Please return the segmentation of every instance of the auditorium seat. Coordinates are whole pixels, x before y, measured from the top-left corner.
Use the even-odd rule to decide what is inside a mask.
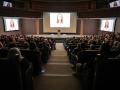
[[[23,90],[22,78],[21,75],[20,64],[17,62],[18,58],[16,57],[12,60],[10,60],[7,58],[2,59],[4,58],[0,58],[0,81],[2,84],[2,88],[5,90],[9,89],[8,88],[12,90]]]
[[[29,46],[27,44],[17,43],[16,42],[16,46],[21,49],[28,49]]]
[[[41,59],[44,65],[45,64],[47,63],[51,53],[51,49],[47,46],[44,46],[42,50],[41,49],[42,54],[41,52],[42,56],[41,54]]]
[[[77,46],[77,44],[75,44],[69,43],[67,47],[67,53],[70,61],[71,63],[71,53]]]
[[[0,58],[5,58],[7,55],[9,51],[9,49],[7,48],[1,48],[0,51]]]
[[[26,58],[27,60],[28,58],[28,61],[32,62],[33,68],[33,75],[39,75],[41,73],[42,65],[41,56],[41,52],[37,51],[30,50],[26,49],[22,49],[20,50],[22,55],[22,56]]]
[[[82,83],[85,85],[83,85],[85,89],[86,90],[92,90],[93,86],[94,72],[95,72],[94,68],[95,70],[95,59],[97,55],[99,52],[99,50],[83,50],[85,51],[80,51],[78,54],[78,56],[73,56],[75,57],[74,60],[75,58],[78,59],[74,61],[77,61],[76,66],[76,73],[80,76],[78,77],[82,78]]]
[[[11,59],[7,58],[0,58],[0,80],[1,86],[0,88],[6,90],[8,89],[13,90],[33,90],[32,85],[32,66],[30,63],[29,66],[24,70],[26,71],[22,71],[22,69],[21,62],[19,62],[20,60],[18,59],[18,55],[15,56],[15,57]]]
[[[103,58],[100,56],[99,56],[96,61],[95,77],[94,80],[94,90],[108,90],[110,89],[115,90],[119,90],[120,88],[119,84],[120,78],[120,71],[119,73],[120,69],[120,58]]]
[[[82,50],[84,51],[80,51],[78,54],[78,64],[79,62],[82,63],[91,63],[93,60],[94,62],[94,60],[96,56],[99,52],[99,50]]]

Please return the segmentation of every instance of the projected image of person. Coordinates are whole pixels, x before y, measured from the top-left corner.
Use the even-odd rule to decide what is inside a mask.
[[[11,0],[7,1],[3,1],[3,6],[6,7],[12,7],[12,5]]]
[[[118,6],[116,0],[113,5],[114,6]]]
[[[104,28],[107,29],[109,28],[109,21],[107,19],[105,22]]]
[[[57,17],[57,24],[63,24],[63,15],[62,14],[58,14]]]
[[[9,25],[9,30],[17,30],[16,23],[14,20],[15,19],[10,19],[9,23],[10,27]]]
[[[10,27],[13,28],[15,27],[14,20],[12,18],[10,21]]]

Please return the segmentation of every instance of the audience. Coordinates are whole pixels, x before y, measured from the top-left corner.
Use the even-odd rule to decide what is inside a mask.
[[[66,37],[65,42],[66,46],[69,46],[69,44],[75,45],[78,47],[71,49],[73,51],[69,52],[74,55],[77,55],[77,53],[83,50],[94,50],[96,49],[101,51],[99,53],[105,58],[109,57],[109,53],[114,51],[115,52],[120,52],[120,35],[119,33],[115,34],[111,33],[105,33],[101,35],[87,35],[79,37],[67,38]],[[35,51],[41,52],[41,59],[43,64],[46,64],[48,61],[50,53],[51,55],[51,50],[55,50],[55,40],[52,38],[47,38],[36,36],[31,36],[16,34],[18,35],[8,35],[10,36],[5,35],[1,35],[0,38],[0,48],[1,48],[5,47],[9,49],[12,48],[16,48],[14,47],[21,49],[27,49]],[[73,66],[75,65],[74,62],[76,63],[78,61],[73,61]],[[69,47],[65,47],[66,49]],[[118,54],[115,55],[118,56]]]
[[[24,58],[21,54],[20,50],[18,48],[14,47],[10,49],[8,53],[8,58],[14,58],[17,54],[19,56],[19,60],[22,60]]]
[[[29,56],[29,58],[31,58],[32,64],[34,69],[32,70],[37,70],[37,73],[39,73],[39,64],[41,67],[41,72],[44,72],[44,68],[43,66],[48,62],[51,51],[56,49],[55,45],[56,45],[55,39],[51,38],[47,38],[36,36],[31,36],[16,34],[18,35],[8,35],[10,36],[5,35],[1,35],[0,38],[0,49],[5,48],[7,48],[9,52],[8,53],[7,57],[11,59],[11,63],[13,63],[12,58],[14,58],[17,54],[18,56],[19,60],[21,67],[22,71],[24,72],[28,66],[29,66],[30,62],[27,57],[22,57],[25,55],[23,55],[21,50],[23,49],[33,52],[39,52],[40,54],[39,53],[40,58],[40,62],[36,60],[37,61],[33,60],[32,56]],[[101,35],[87,35],[79,37],[66,38],[64,42],[65,49],[67,50],[68,56],[68,57],[75,56],[75,58],[79,58],[77,57],[79,53],[79,52],[86,51],[84,50],[93,51],[98,50],[100,55],[101,55],[102,59],[105,59],[111,57],[120,58],[120,33],[115,34],[113,33],[104,33]],[[76,64],[80,62],[72,58],[69,58],[73,60],[72,61],[73,68],[77,70],[77,68]],[[90,75],[92,76],[91,72],[93,73],[92,69],[94,68],[94,65],[92,68],[91,65],[90,66],[91,69],[85,68],[85,69],[87,73],[86,75]],[[72,48],[68,46],[73,45],[74,47],[75,48]],[[81,65],[84,70],[84,68],[83,66],[88,65],[85,63],[86,64],[82,66],[82,64]],[[86,58],[89,59],[89,57]],[[70,49],[71,51],[68,50]],[[22,75],[24,74],[23,72]],[[90,64],[92,63],[88,63]],[[83,69],[82,71],[84,71]]]
[[[3,48],[3,45],[1,41],[0,44],[0,48]]]
[[[29,47],[29,49],[35,51],[39,51],[39,50],[35,42],[30,42]]]
[[[101,58],[101,60],[105,60],[107,58],[115,57],[119,58],[120,56],[120,35],[118,32],[117,34],[111,33],[107,32],[109,33],[104,33],[101,35],[87,35],[79,37],[67,38],[65,39],[64,44],[66,51],[67,49],[68,56],[70,60],[70,62],[73,66],[72,67],[75,71],[74,75],[77,75],[76,69],[80,68],[79,72],[80,71],[81,71],[82,68],[80,67],[84,66],[87,68],[89,68],[85,66],[90,65],[88,66],[91,67],[91,70],[94,71],[93,69],[94,67],[94,63],[93,66],[92,65],[93,61],[92,64],[90,61],[84,61],[86,62],[85,65],[83,65],[80,63],[82,58],[83,60],[87,59],[88,60],[92,58],[93,60],[94,54],[93,56],[90,54],[88,54],[92,56],[90,57],[85,57],[85,54],[84,56],[83,54],[84,57],[82,57],[80,52],[86,50],[90,51],[91,50],[92,52],[92,49],[94,53],[92,53],[97,55],[97,51]],[[75,45],[78,47],[74,48],[72,47],[71,49],[71,45],[75,46]],[[69,49],[73,51],[69,52]],[[88,65],[87,62],[90,62]],[[80,65],[78,68],[79,63]],[[86,59],[83,59],[84,58]]]
[[[7,57],[12,60],[13,57],[14,59],[17,54],[18,56],[18,60],[20,60],[16,62],[19,62],[21,63],[21,68],[22,68],[24,72],[26,70],[29,65],[30,62],[25,58],[21,55],[21,53],[19,49],[15,47],[14,47],[10,49],[8,53],[8,56]],[[14,61],[13,60],[13,62],[14,62]]]

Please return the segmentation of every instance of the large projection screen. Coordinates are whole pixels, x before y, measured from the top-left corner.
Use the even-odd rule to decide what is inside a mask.
[[[120,7],[120,0],[117,0],[109,3],[110,7],[111,8],[116,7]]]
[[[52,28],[56,27],[54,28],[61,28],[61,27],[65,28],[69,28],[70,26],[70,13],[50,13],[50,27]]]
[[[108,18],[104,19],[101,19],[100,30],[103,31],[114,32],[115,22],[116,19],[114,18]]]
[[[3,17],[5,29],[5,31],[13,31],[20,30],[19,27],[19,18],[17,17]]]
[[[76,17],[77,19],[77,14],[74,12],[70,13],[66,12],[44,12],[43,15],[43,33],[57,33],[58,30],[61,30],[61,33],[76,33],[76,19],[77,21]]]

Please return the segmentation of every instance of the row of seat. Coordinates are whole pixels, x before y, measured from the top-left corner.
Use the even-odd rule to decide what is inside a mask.
[[[22,63],[25,62],[18,59],[19,55],[17,55],[13,58],[0,58],[0,80],[1,86],[0,88],[5,90],[9,89],[14,90],[33,90],[33,86],[32,75],[33,70],[32,65],[33,64],[29,63],[28,64],[25,69],[25,67],[24,67]]]
[[[71,64],[73,62],[72,58],[73,54],[72,56],[72,51],[79,45],[82,43],[71,44],[73,43],[68,43],[64,42],[64,46],[67,52],[70,62]],[[94,48],[95,46],[94,50],[99,50],[100,46],[101,45],[95,45]],[[90,47],[90,45],[88,45],[84,47],[86,48],[84,49],[88,50]]]
[[[21,63],[16,61],[18,61],[16,57],[14,60],[12,58],[13,63],[12,64],[11,60],[7,57],[10,49],[8,48],[1,48],[0,51],[0,73],[3,73],[0,75],[1,79],[0,80],[4,89],[6,90],[6,86],[13,90],[33,90],[33,84],[32,77],[40,74],[42,70],[43,64],[46,64],[49,58],[51,50],[49,49],[43,49],[45,48],[37,50],[24,49],[20,49],[20,51],[23,57],[30,62],[29,66],[26,68],[21,68],[23,67],[19,64]],[[24,66],[24,63],[23,64]]]
[[[107,57],[103,57],[100,53],[100,50],[99,49],[93,50],[88,50],[88,49],[86,50],[78,51],[77,54],[78,55],[72,54],[72,50],[77,46],[74,44],[70,44],[64,43],[65,48],[67,51],[70,61],[71,65],[72,64],[76,63],[76,69],[75,69],[77,73],[77,78],[78,76],[81,80],[83,86],[83,90],[101,90],[106,89],[104,90],[110,89],[114,89],[119,88],[118,81],[119,83],[120,77],[119,79],[120,73],[119,75],[120,62],[120,58],[116,58],[116,55],[118,55],[118,52],[110,52],[109,55],[111,56]],[[98,46],[97,44],[97,47],[100,47],[100,45]]]
[[[117,57],[111,58],[102,58],[102,56],[98,56],[96,60],[95,69],[94,77],[93,88],[95,90],[101,90],[105,89],[103,90],[109,89],[118,90],[120,89],[119,85],[120,77],[119,67],[120,69],[120,58],[115,58]]]
[[[40,73],[42,69],[42,65],[43,63],[47,63],[47,61],[49,58],[49,52],[44,50],[44,53],[43,53],[39,51],[26,49],[20,49],[22,56],[30,62],[32,62],[34,68],[33,73],[33,74],[37,74],[36,75]],[[0,57],[3,58],[7,57],[9,51],[10,50],[6,48],[2,48],[1,50],[0,48]]]

